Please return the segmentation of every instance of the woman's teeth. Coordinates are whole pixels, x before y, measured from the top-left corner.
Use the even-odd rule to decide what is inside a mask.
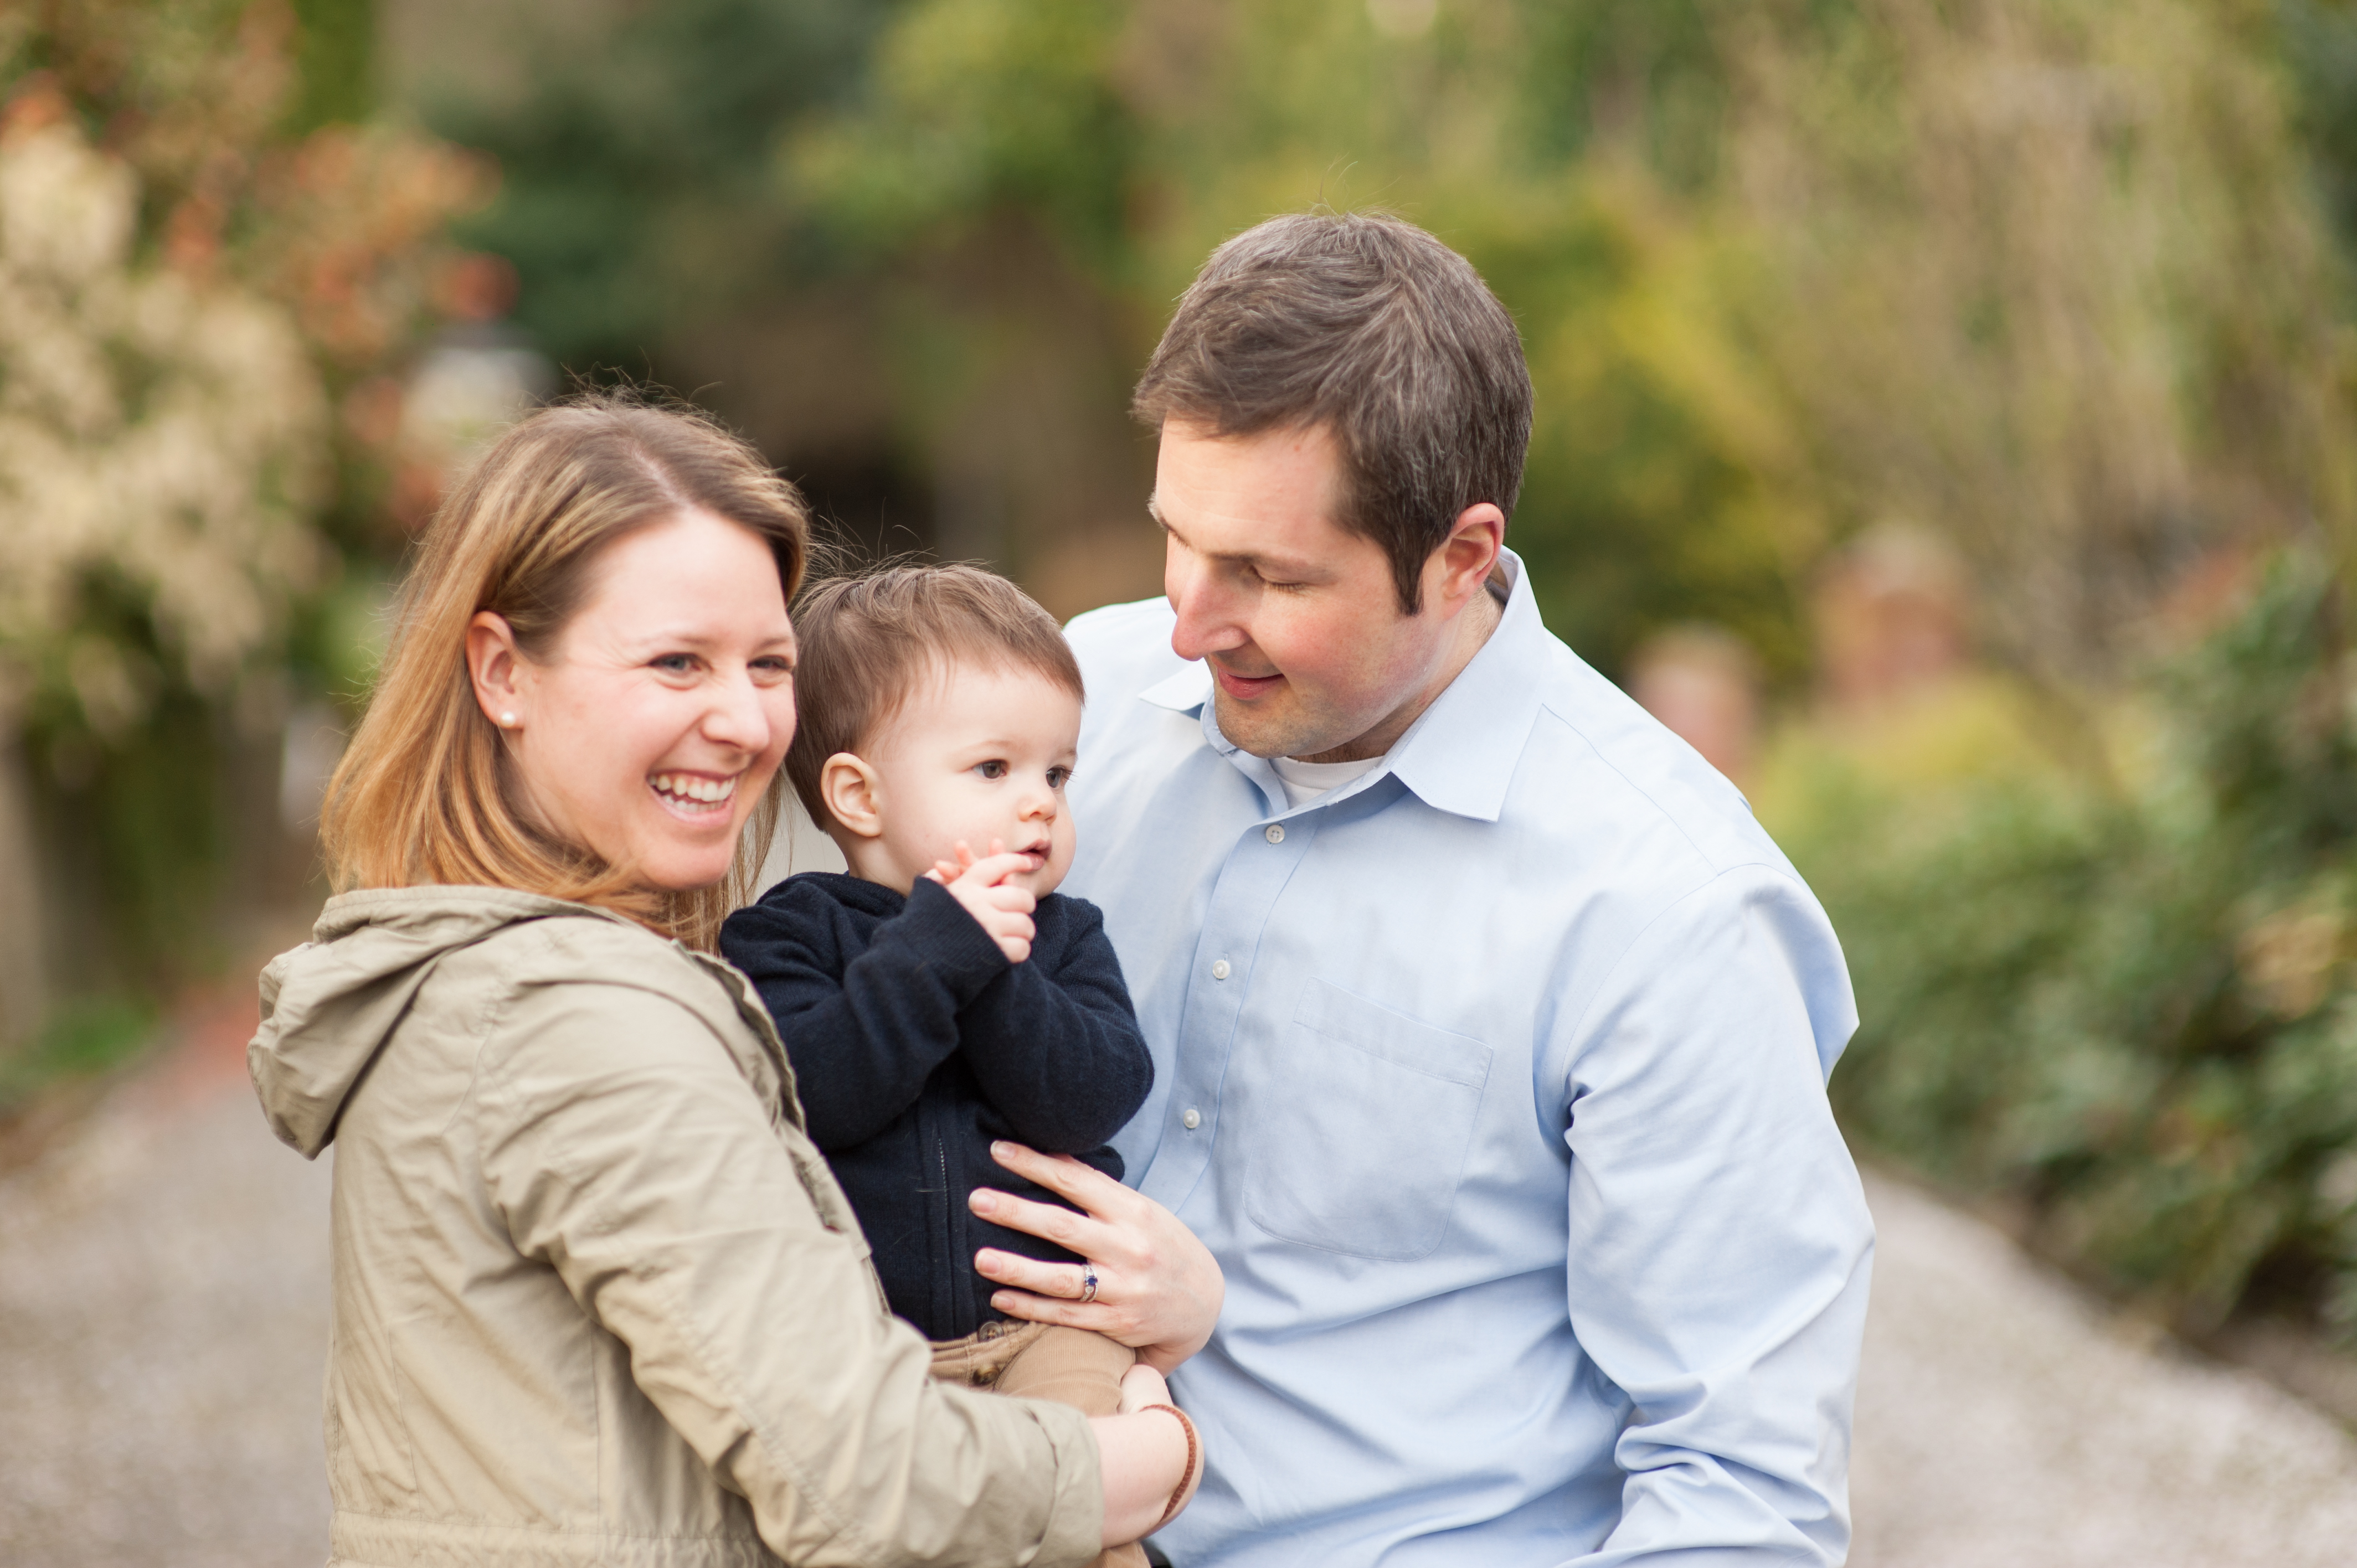
[[[656,791],[674,803],[693,807],[706,806],[725,801],[734,796],[738,776],[719,779],[684,773],[665,773],[653,776],[651,783]]]

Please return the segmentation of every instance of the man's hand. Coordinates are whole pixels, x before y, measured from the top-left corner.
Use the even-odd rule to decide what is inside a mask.
[[[956,843],[957,861],[940,860],[924,876],[942,886],[974,918],[1000,948],[1011,964],[1027,961],[1037,929],[1031,917],[1038,901],[1028,889],[1006,884],[1006,878],[1028,868],[1028,856],[1006,852],[1002,841],[993,840],[991,855],[977,859],[964,841]]]
[[[1089,1261],[1086,1265],[1044,1262],[994,1249],[978,1251],[974,1265],[986,1278],[1022,1289],[994,1292],[992,1305],[1014,1317],[1091,1329],[1140,1350],[1143,1363],[1166,1375],[1207,1343],[1224,1299],[1224,1276],[1207,1248],[1166,1208],[1068,1155],[1046,1156],[1019,1144],[999,1142],[991,1150],[997,1163],[1071,1200],[1085,1212],[1019,1198],[994,1189],[977,1188],[968,1199],[974,1212],[991,1222],[1051,1240]]]

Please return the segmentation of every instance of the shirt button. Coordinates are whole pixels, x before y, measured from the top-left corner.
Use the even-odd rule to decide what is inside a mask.
[[[1286,835],[1283,824],[1271,824],[1264,831],[1266,841],[1273,844],[1281,843]]]
[[[1211,966],[1211,974],[1215,980],[1223,981],[1229,977],[1232,970],[1227,959],[1219,959]]]
[[[1201,1119],[1199,1112],[1190,1107],[1183,1112],[1181,1119],[1183,1126],[1189,1131],[1195,1130],[1200,1126]]]

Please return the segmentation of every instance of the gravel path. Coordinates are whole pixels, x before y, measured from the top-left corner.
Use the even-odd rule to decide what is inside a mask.
[[[324,1560],[328,1506],[319,1449],[318,1391],[326,1337],[327,1160],[310,1165],[270,1138],[244,1085],[239,1050],[250,1024],[232,1011],[210,1022],[174,1059],[118,1092],[67,1142],[0,1183],[0,1556],[10,1568],[293,1568]],[[1888,1177],[1867,1187],[1881,1232],[1854,1464],[1857,1568],[2342,1568],[2357,1556],[2357,1439],[2267,1382],[2135,1338],[1986,1227]]]
[[[1867,1182],[1879,1240],[1857,1414],[1853,1484],[1856,1568],[2347,1568],[2357,1562],[2357,1440],[2333,1421],[2253,1374],[2203,1360],[2132,1329],[2023,1255],[1997,1231],[1886,1176]]]
[[[327,1338],[328,1162],[307,1163],[271,1137],[242,1075],[242,1045],[252,1029],[252,1004],[208,1021],[176,1058],[117,1092],[63,1144],[0,1182],[0,1561],[13,1568],[289,1568],[325,1561],[328,1509],[318,1420]]]

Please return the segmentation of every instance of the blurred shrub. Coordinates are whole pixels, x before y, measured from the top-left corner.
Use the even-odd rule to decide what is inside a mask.
[[[135,1056],[152,1040],[158,1019],[154,1008],[139,1001],[118,995],[73,1000],[61,1004],[49,1015],[38,1036],[23,1050],[0,1057],[0,1127],[40,1093],[62,1082],[98,1077]]]
[[[533,55],[522,92],[494,100],[469,95],[429,71],[420,108],[440,133],[494,156],[503,175],[499,198],[463,226],[468,241],[511,260],[522,280],[515,317],[542,349],[576,371],[616,369],[640,375],[679,335],[748,313],[826,262],[793,227],[770,175],[780,141],[809,113],[857,91],[863,58],[888,8],[860,0],[670,0],[585,19],[569,7],[551,7],[528,37]]]
[[[371,19],[365,5],[307,0],[308,31],[284,0],[61,0],[0,11],[0,768],[27,762],[29,804],[0,790],[0,804],[38,820],[3,824],[9,841],[41,843],[41,875],[10,860],[5,897],[28,912],[6,932],[0,967],[15,991],[46,970],[64,987],[163,988],[208,958],[242,821],[269,823],[266,767],[290,691],[338,667],[321,609],[346,561],[397,549],[377,505],[386,467],[367,417],[434,311],[435,287],[455,252],[442,235],[449,218],[489,194],[480,160],[411,134],[328,120],[350,107]],[[23,1032],[38,1005],[0,997],[0,1036]],[[328,74],[307,83],[298,59]]]
[[[1831,1087],[1846,1126],[1867,1144],[1960,1187],[2018,1204],[2037,1245],[2198,1334],[2241,1308],[2287,1310],[2357,1332],[2357,713],[2340,593],[2322,561],[2293,553],[2269,564],[2237,618],[2151,681],[2142,710],[2113,715],[2122,779],[2106,787],[2045,761],[2021,740],[1952,754],[1943,782],[1903,777],[1889,761],[1818,731],[1788,746],[1762,809],[1831,912],[1849,956],[1865,1021]],[[1917,716],[1929,730],[1972,731],[1953,708]]]
[[[52,725],[75,725],[105,741],[122,741],[145,719],[157,682],[176,675],[198,690],[219,693],[285,621],[290,599],[319,580],[325,552],[308,520],[324,498],[327,410],[318,379],[290,315],[237,283],[134,261],[139,185],[131,166],[91,147],[59,102],[50,120],[24,102],[0,142],[0,489],[27,523],[0,534],[0,662]]]
[[[2346,243],[2357,240],[2357,9],[2343,0],[2276,0],[2274,7],[2281,40],[2280,56],[2297,91],[2297,119],[2303,140],[2311,152],[2319,182]]]
[[[1749,318],[1791,402],[1818,494],[1840,530],[1885,519],[1907,519],[1946,534],[1976,576],[1984,650],[2047,681],[2084,682],[2119,675],[2143,620],[2197,563],[2218,549],[2352,521],[2350,369],[2343,260],[2335,253],[2270,28],[2206,0],[1999,0],[1961,8],[1932,0],[1856,0],[1817,11],[1813,28],[1760,28],[1743,59],[1727,186],[1774,278],[1770,310]]]

